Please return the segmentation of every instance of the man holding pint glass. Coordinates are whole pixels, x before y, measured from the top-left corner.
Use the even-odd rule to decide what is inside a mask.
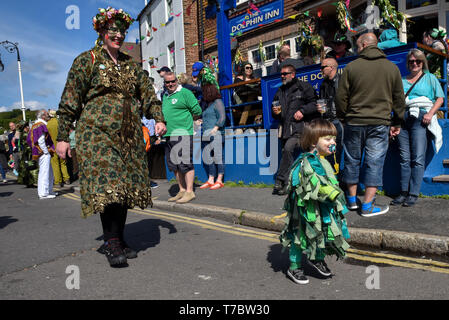
[[[289,170],[299,150],[299,139],[304,127],[304,123],[321,116],[317,111],[315,90],[309,83],[298,80],[295,76],[296,71],[293,65],[284,65],[281,70],[281,76],[282,84],[273,98],[272,111],[273,118],[279,120],[280,124],[280,129],[279,137],[281,140],[282,152],[280,165],[277,171],[273,194],[285,195],[288,182]]]
[[[338,62],[333,58],[326,58],[321,63],[321,70],[324,79],[321,84],[319,92],[319,98],[317,101],[317,110],[321,113],[323,118],[333,123],[337,129],[336,146],[336,150],[334,154],[325,158],[333,165],[337,174],[339,173],[339,164],[341,161],[343,146],[343,126],[336,116],[335,97],[339,82],[340,76],[338,72]]]

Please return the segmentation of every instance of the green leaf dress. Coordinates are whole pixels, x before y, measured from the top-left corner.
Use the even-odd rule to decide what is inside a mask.
[[[140,65],[127,55],[120,52],[116,65],[104,49],[98,46],[91,50],[84,52],[75,59],[69,72],[58,110],[59,120],[58,141],[69,142],[70,125],[76,120],[76,151],[79,163],[79,177],[80,185],[82,217],[87,217],[93,214],[104,212],[105,206],[112,203],[119,203],[130,208],[137,206],[143,209],[152,204],[150,182],[141,122],[142,115],[157,122],[163,121],[161,105],[147,76]]]

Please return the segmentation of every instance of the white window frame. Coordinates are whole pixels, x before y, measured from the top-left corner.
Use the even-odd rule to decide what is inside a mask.
[[[167,51],[169,68],[174,72],[176,73],[176,57],[175,59],[176,49],[175,51],[176,45],[174,41],[167,46]],[[173,46],[173,54],[170,50],[171,46]]]
[[[406,10],[406,0],[398,0],[398,10],[406,15],[407,18],[412,18],[426,15],[431,14],[438,14],[438,26],[446,31],[448,26],[446,24],[446,15],[449,10],[449,2],[446,2],[446,0],[438,0],[436,4],[431,5],[423,7],[415,8]],[[400,40],[406,42],[406,23],[404,19],[401,30]]]
[[[248,2],[248,0],[237,0],[236,2],[236,6],[239,6],[240,5]]]
[[[260,48],[257,46],[253,46],[248,48],[248,61],[253,65],[255,69],[262,68],[262,74],[266,76],[266,68],[272,65],[277,58],[277,51],[274,59],[266,60],[263,64],[258,62],[254,61],[252,52]],[[295,59],[300,57],[300,52],[296,52],[295,47],[295,40],[298,36],[296,32],[285,37],[284,35],[283,42],[290,41],[290,56]],[[281,38],[278,38],[267,42],[263,44],[263,49],[266,54],[266,47],[274,45],[276,47],[278,47],[281,41]]]
[[[171,16],[170,13],[175,13],[174,12],[174,1],[172,0],[165,0],[165,7],[166,17],[166,21],[167,23]],[[172,11],[170,12],[169,10],[170,6],[169,5],[169,1],[171,1],[171,6]]]
[[[153,38],[153,34],[152,25],[153,27],[152,18],[152,12],[150,11],[146,16],[146,25],[147,33],[145,35],[147,42],[147,43],[151,41]],[[149,30],[150,32],[150,37],[147,36],[148,32]],[[151,22],[151,24],[149,24],[149,19]]]

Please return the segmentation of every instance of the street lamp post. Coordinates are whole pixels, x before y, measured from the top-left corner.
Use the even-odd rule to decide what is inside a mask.
[[[19,74],[19,81],[21,97],[21,107],[23,116],[23,120],[26,121],[25,110],[22,81],[21,66],[21,62],[19,50],[18,45],[18,43],[13,43],[9,41],[6,40],[1,42],[0,43],[8,52],[13,53],[15,50],[17,53],[18,70]]]

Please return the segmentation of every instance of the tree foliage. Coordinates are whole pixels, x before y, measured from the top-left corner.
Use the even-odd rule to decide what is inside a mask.
[[[22,110],[20,109],[12,109],[14,110],[4,112],[0,112],[0,135],[1,133],[2,135],[5,130],[9,130],[9,123],[11,122],[18,123],[22,120],[23,120]],[[33,122],[36,118],[36,112],[38,111],[32,111],[28,109],[26,109],[26,120],[33,120]]]

